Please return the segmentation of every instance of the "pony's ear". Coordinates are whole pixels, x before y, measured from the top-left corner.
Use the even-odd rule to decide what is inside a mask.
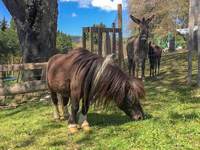
[[[154,15],[146,20],[148,24],[155,16],[156,15]]]
[[[130,14],[131,19],[137,24],[140,24],[141,21],[133,16],[131,15]]]

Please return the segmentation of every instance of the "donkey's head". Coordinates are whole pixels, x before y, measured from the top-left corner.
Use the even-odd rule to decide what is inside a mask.
[[[141,42],[146,43],[148,39],[148,35],[149,23],[154,17],[154,15],[146,20],[145,19],[144,17],[142,20],[142,21],[138,19],[131,15],[130,14],[131,19],[137,24],[139,25],[139,30],[140,40]]]

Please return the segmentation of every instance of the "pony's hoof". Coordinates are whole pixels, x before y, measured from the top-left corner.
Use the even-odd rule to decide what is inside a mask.
[[[69,128],[70,133],[73,134],[77,132],[78,132],[78,128],[76,127],[73,127]]]
[[[88,131],[92,128],[88,125],[82,127],[83,131]]]
[[[60,118],[55,118],[55,119],[56,122],[60,122],[61,121]]]

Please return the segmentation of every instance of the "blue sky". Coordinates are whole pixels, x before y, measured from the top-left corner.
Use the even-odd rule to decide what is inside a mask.
[[[82,27],[88,27],[93,25],[94,24],[98,24],[102,21],[107,27],[111,27],[113,22],[114,22],[117,14],[117,4],[120,3],[125,7],[126,5],[126,1],[124,0],[58,0],[58,7],[59,11],[58,20],[58,29],[67,34],[74,35],[81,35],[82,33]],[[5,15],[6,19],[6,20],[10,21],[11,17],[9,13],[5,7],[2,1],[0,1],[0,16],[1,20]],[[124,13],[126,13],[125,8],[123,12]]]

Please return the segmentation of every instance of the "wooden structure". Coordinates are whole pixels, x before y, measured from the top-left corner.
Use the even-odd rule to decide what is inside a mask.
[[[82,34],[82,45],[85,49],[86,47],[86,33],[89,33],[90,40],[90,51],[94,52],[93,45],[93,34],[96,33],[98,34],[98,54],[102,56],[105,56],[109,54],[114,54],[114,57],[118,59],[118,62],[122,69],[123,68],[124,68],[123,45],[122,26],[122,7],[120,3],[118,6],[118,28],[115,28],[115,23],[112,24],[112,28],[108,28],[88,27],[83,27]],[[4,85],[3,78],[3,72],[9,71],[26,70],[45,69],[47,64],[47,62],[43,62],[45,63],[31,63],[21,64],[5,65],[1,65],[1,62],[0,65],[0,96],[5,96],[21,94],[32,92],[40,91],[48,89],[46,83],[46,81],[42,80],[38,80],[26,82],[17,83],[10,85]],[[106,47],[102,53],[102,34],[106,32]],[[117,32],[119,36],[118,41],[118,52],[117,54],[116,47],[116,34]],[[109,33],[111,32],[112,34],[112,47],[110,43],[110,38]]]
[[[83,27],[82,30],[82,47],[85,48],[86,48],[86,34],[89,33],[89,41],[90,49],[88,49],[92,52],[94,52],[93,45],[93,35],[94,33],[98,33],[98,55],[105,57],[106,55],[113,54],[115,58],[118,58],[118,62],[120,67],[124,68],[124,63],[123,48],[123,44],[122,27],[122,5],[120,4],[118,4],[118,27],[120,28],[115,28],[115,23],[112,24],[112,28],[108,28],[90,27]],[[102,34],[105,33],[106,33],[106,49],[105,47],[103,52],[102,50]],[[110,50],[110,42],[109,44],[110,38],[109,33],[111,32],[112,34],[112,47]],[[118,41],[118,45],[116,45],[116,33],[118,33],[119,37]],[[116,52],[116,46],[118,46],[118,55]]]
[[[43,62],[45,63],[30,63],[22,64],[4,65],[0,65],[0,84],[1,82],[0,91],[0,96],[7,96],[11,95],[22,94],[32,92],[47,90],[48,89],[46,83],[46,81],[42,80],[38,80],[26,82],[17,83],[10,85],[4,85],[3,82],[3,72],[5,71],[9,71],[26,70],[44,69],[45,69],[47,64],[47,62]]]

